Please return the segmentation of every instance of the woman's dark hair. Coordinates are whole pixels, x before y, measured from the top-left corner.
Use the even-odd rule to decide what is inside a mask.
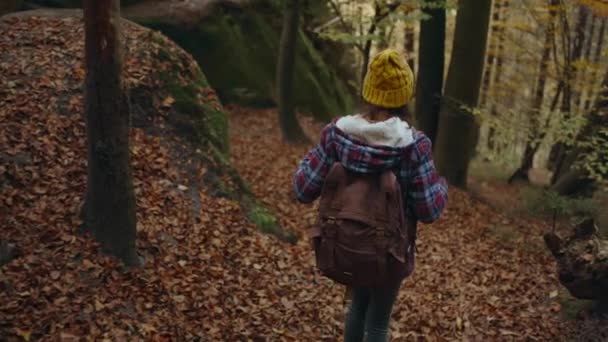
[[[371,104],[365,101],[362,101],[363,106],[363,110],[360,112],[371,115],[382,113],[386,113],[391,116],[395,116],[411,124],[412,118],[408,105],[403,106],[395,108],[387,108]]]

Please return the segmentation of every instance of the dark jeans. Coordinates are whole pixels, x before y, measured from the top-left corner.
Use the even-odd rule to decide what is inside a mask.
[[[365,334],[367,334],[366,342],[386,342],[388,337],[389,327],[389,323],[393,305],[397,297],[402,280],[398,279],[390,282],[385,286],[381,288],[354,288],[350,308],[346,318],[345,331],[345,342],[362,342]]]

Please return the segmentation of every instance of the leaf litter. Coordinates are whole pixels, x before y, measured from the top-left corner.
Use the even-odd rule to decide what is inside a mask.
[[[82,22],[76,19],[22,18],[0,23],[0,49],[10,52],[0,59],[0,114],[2,133],[0,140],[0,217],[1,237],[17,244],[19,256],[0,270],[0,336],[10,340],[68,340],[77,338],[122,340],[279,341],[336,341],[341,339],[344,310],[343,288],[319,276],[314,267],[313,255],[303,233],[315,220],[315,205],[300,206],[291,199],[292,174],[298,162],[309,147],[294,147],[281,142],[275,110],[258,110],[230,107],[231,159],[260,201],[273,210],[284,228],[297,232],[301,239],[293,246],[258,232],[234,200],[212,196],[203,186],[192,196],[186,185],[192,173],[174,161],[173,149],[185,146],[181,138],[151,134],[148,128],[131,129],[133,175],[137,200],[137,249],[147,258],[142,269],[126,270],[113,259],[102,254],[94,241],[75,233],[86,180],[86,151],[81,90],[84,74],[82,63]],[[438,223],[421,227],[416,273],[403,284],[391,326],[394,341],[493,340],[559,340],[564,331],[558,316],[559,305],[549,297],[558,287],[553,261],[545,254],[524,252],[516,244],[504,245],[489,235],[489,227],[506,219],[488,207],[472,200],[466,193],[451,188],[449,206]],[[152,60],[158,57],[145,29],[130,24],[125,32],[131,50],[143,52],[137,56],[126,54],[125,79],[128,86],[151,82]],[[513,222],[527,239],[535,238],[544,227],[523,221]],[[160,93],[155,105],[160,113],[166,113],[174,99]],[[308,119],[301,120],[313,138],[321,127]],[[166,118],[162,114],[152,125],[163,128]],[[210,89],[211,99],[219,106]],[[197,201],[199,210],[191,210]]]

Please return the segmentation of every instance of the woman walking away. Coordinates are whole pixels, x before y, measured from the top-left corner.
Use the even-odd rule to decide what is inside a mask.
[[[319,144],[304,157],[295,173],[294,182],[296,198],[303,203],[309,203],[321,196],[318,222],[309,232],[315,250],[317,266],[324,275],[352,289],[352,301],[345,321],[345,341],[363,341],[365,334],[369,342],[387,341],[391,311],[402,282],[413,271],[417,220],[429,224],[437,219],[447,202],[447,183],[437,173],[433,163],[431,142],[424,133],[408,125],[406,107],[413,94],[414,79],[412,71],[403,57],[394,50],[387,49],[374,56],[364,80],[362,95],[366,108],[362,113],[338,118],[322,130]]]

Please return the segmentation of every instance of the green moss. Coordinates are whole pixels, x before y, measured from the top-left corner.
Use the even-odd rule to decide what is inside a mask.
[[[297,243],[297,238],[294,234],[290,233],[286,233],[281,227],[278,222],[274,214],[265,207],[257,203],[253,203],[253,204],[249,209],[247,213],[248,219],[262,232],[266,234],[274,235],[280,239],[292,243]]]
[[[229,150],[228,121],[224,112],[216,109],[209,105],[202,102],[198,97],[199,94],[206,84],[206,79],[201,72],[197,77],[194,83],[184,85],[171,81],[167,81],[167,90],[175,100],[173,107],[173,111],[168,120],[184,134],[198,144],[210,143],[224,154],[228,154]],[[161,78],[169,80],[170,76],[162,73]]]
[[[183,77],[177,77],[177,66],[180,61],[175,59],[170,49],[163,48],[164,37],[154,33],[151,39],[159,45],[159,57],[165,63],[174,64],[175,68],[159,73],[159,78],[165,86],[165,90],[173,97],[174,101],[168,117],[168,122],[179,131],[180,135],[204,151],[199,156],[209,169],[205,177],[205,181],[212,195],[230,198],[238,201],[251,222],[263,233],[275,235],[282,240],[295,243],[297,239],[295,235],[283,231],[276,218],[272,212],[257,202],[247,185],[229,162],[229,144],[228,121],[224,112],[215,108],[213,104],[206,102],[205,91],[209,86],[206,75],[198,69],[195,74],[190,76],[190,83],[183,83]],[[193,49],[199,48],[194,39],[185,35],[182,42]],[[231,180],[228,184],[223,180],[226,176]],[[226,19],[227,23],[231,20]]]
[[[195,28],[185,28],[158,22],[141,22],[145,25],[161,31],[170,37],[196,58],[210,84],[217,92],[224,103],[236,103],[252,106],[273,106],[277,103],[275,93],[277,56],[281,32],[281,15],[278,4],[264,2],[247,9],[218,9],[217,13],[207,18]],[[300,110],[310,112],[316,117],[322,120],[349,112],[353,106],[353,100],[347,87],[328,66],[305,34],[301,30],[298,35],[294,81],[294,102]]]
[[[228,155],[229,151],[229,127],[228,120],[224,112],[216,110],[210,106],[206,105],[202,105],[203,112],[207,113],[206,114],[206,122],[208,129],[209,133],[213,135],[214,140],[218,141],[218,147],[224,155]]]
[[[578,316],[581,311],[587,311],[591,310],[594,306],[594,301],[590,300],[585,300],[576,298],[567,293],[567,290],[558,297],[558,301],[560,305],[561,311],[562,316],[566,319],[571,320],[575,320]]]
[[[267,208],[256,204],[248,211],[248,217],[262,232],[275,234],[279,232],[280,228],[275,216],[270,213]]]

